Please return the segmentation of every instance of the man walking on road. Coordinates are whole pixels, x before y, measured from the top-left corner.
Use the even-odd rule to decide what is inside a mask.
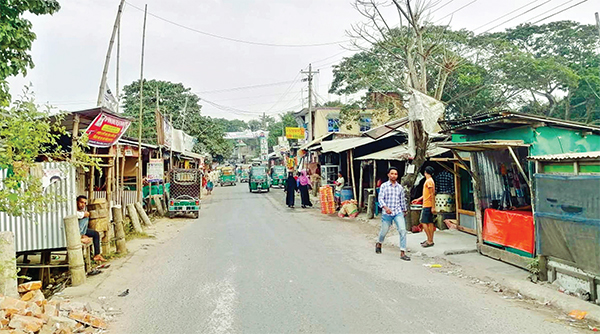
[[[410,257],[406,256],[406,229],[404,216],[407,210],[404,189],[397,181],[398,175],[398,171],[395,167],[391,167],[388,172],[388,181],[382,184],[380,188],[378,201],[380,206],[384,211],[382,215],[381,228],[378,240],[376,244],[376,253],[381,253],[381,247],[392,223],[394,223],[399,233],[401,256],[401,260],[410,261]]]
[[[423,188],[423,196],[413,201],[413,203],[423,200],[423,205],[421,214],[420,221],[427,236],[427,240],[423,241],[421,244],[422,247],[430,247],[434,245],[433,238],[436,226],[435,228],[433,217],[433,210],[435,195],[435,183],[433,179],[434,169],[430,165],[425,168],[424,174],[426,178]]]

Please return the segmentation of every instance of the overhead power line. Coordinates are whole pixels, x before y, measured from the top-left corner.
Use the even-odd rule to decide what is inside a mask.
[[[565,11],[577,6],[583,3],[588,1],[589,0],[584,0],[580,2],[564,9],[558,12],[545,17],[539,20],[532,23],[532,24],[536,24],[549,18],[564,12]]]
[[[507,20],[506,20],[499,24],[490,28],[483,32],[484,33],[488,32],[509,22],[530,12],[542,6],[551,1],[552,0],[548,0],[526,11]]]
[[[465,8],[478,1],[479,0],[474,0],[470,2],[454,11],[448,14],[440,19],[434,22],[436,23],[440,21],[441,21],[447,17],[452,15],[457,12]]]
[[[534,0],[512,11],[493,20],[474,29],[472,30],[475,31],[476,31],[486,26],[514,13],[530,5],[531,4],[536,2],[540,0]]]
[[[189,27],[171,20],[164,18],[152,13],[148,12],[148,16],[149,15],[163,21],[187,30],[207,36],[228,41],[252,45],[272,47],[288,47],[292,48],[311,47],[317,47],[333,45],[349,42],[349,40],[330,42],[321,43],[305,44],[286,44],[268,43],[252,41],[238,39],[219,35],[215,34]],[[145,10],[132,4],[128,2],[126,2],[127,5],[141,11]]]
[[[216,90],[204,91],[195,92],[195,93],[202,94],[214,93],[227,92],[241,90],[251,89],[276,86],[292,83],[296,80],[292,80],[290,81],[277,82],[275,83],[263,84],[247,86],[223,89]]]

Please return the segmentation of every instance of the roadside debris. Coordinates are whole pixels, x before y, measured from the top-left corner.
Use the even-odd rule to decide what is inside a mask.
[[[580,320],[582,320],[586,317],[587,313],[586,311],[576,310],[572,310],[568,315],[572,318]]]
[[[126,290],[119,294],[118,296],[120,297],[124,297],[128,295],[129,295],[129,289],[126,289]]]
[[[442,265],[440,264],[423,264],[423,266],[431,268],[442,268]]]
[[[107,325],[105,312],[100,305],[96,305],[73,302],[58,297],[52,300],[47,300],[41,290],[41,281],[34,281],[19,285],[18,290],[20,294],[20,299],[7,296],[0,296],[0,332],[17,333],[57,334],[76,333],[98,333],[107,329]]]

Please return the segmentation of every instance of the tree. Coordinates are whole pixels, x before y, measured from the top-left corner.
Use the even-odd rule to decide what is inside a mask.
[[[396,86],[398,91],[409,93],[414,90],[440,100],[449,75],[454,71],[459,64],[460,58],[461,44],[444,43],[443,32],[438,33],[431,24],[426,22],[426,15],[432,5],[430,1],[410,0],[395,0],[383,2],[375,0],[355,0],[354,5],[358,11],[367,21],[353,26],[349,35],[355,40],[354,46],[363,51],[378,55],[383,55],[383,60],[391,58],[395,60],[392,64],[395,73],[403,73],[406,80],[388,80],[388,82]],[[415,149],[413,163],[418,171],[425,160],[429,137],[420,120],[411,120]],[[381,11],[392,6],[396,11],[399,18],[398,28],[393,28]],[[417,174],[404,174],[401,183],[408,189],[412,188]],[[360,46],[359,42],[368,43],[368,47]]]
[[[260,130],[262,126],[262,122],[259,120],[253,119],[248,122],[248,126],[251,131],[256,131]]]
[[[215,157],[229,156],[232,147],[224,138],[224,129],[210,117],[201,116],[200,99],[182,84],[156,80],[144,80],[144,100],[142,114],[142,141],[149,143],[157,143],[155,111],[157,107],[157,95],[158,97],[158,106],[162,114],[168,118],[172,118],[172,125],[177,129],[181,129],[186,133],[195,137],[198,141],[197,149],[203,149]],[[124,114],[131,116],[134,120],[128,131],[127,135],[136,138],[138,137],[139,111],[140,106],[139,89],[139,80],[123,87],[124,95]]]
[[[248,127],[247,123],[242,120],[235,119],[233,120],[229,120],[222,118],[213,118],[213,121],[217,123],[222,128],[224,132],[241,132],[248,129]]]
[[[28,69],[34,67],[30,51],[32,43],[36,38],[36,34],[32,30],[32,23],[22,16],[26,13],[31,13],[37,15],[53,14],[60,9],[59,3],[55,0],[16,0],[7,2],[5,1],[0,2],[0,106],[8,106],[10,99],[8,84],[6,79],[11,76],[15,76],[20,74],[26,75]]]
[[[269,132],[268,138],[268,142],[269,148],[273,148],[276,145],[278,145],[278,137],[282,137],[285,136],[285,127],[297,127],[297,123],[293,112],[291,110],[290,112],[284,113],[279,115],[279,121],[273,122],[270,123],[267,129]],[[295,139],[290,141],[296,141]]]

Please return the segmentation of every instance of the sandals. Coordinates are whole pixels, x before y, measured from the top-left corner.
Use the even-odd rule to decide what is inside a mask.
[[[376,243],[376,248],[375,250],[377,254],[381,254],[382,250],[381,247],[382,247],[381,243]]]
[[[409,257],[405,254],[406,255],[402,255],[400,258],[405,261],[411,261],[411,258]]]
[[[425,243],[420,245],[424,248],[426,248],[434,246],[434,243],[428,244],[430,243]]]

